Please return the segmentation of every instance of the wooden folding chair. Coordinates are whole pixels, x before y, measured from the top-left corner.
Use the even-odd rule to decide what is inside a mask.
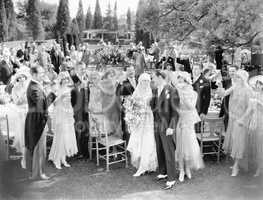
[[[217,156],[217,162],[221,161],[220,160],[220,154],[223,152],[222,147],[222,141],[223,137],[224,125],[223,117],[220,118],[216,117],[206,117],[201,123],[201,132],[197,134],[197,138],[200,144],[201,152],[203,156],[205,155],[209,155],[216,154]]]
[[[99,164],[100,159],[102,159],[106,161],[106,170],[108,173],[109,169],[109,166],[116,163],[125,162],[125,166],[128,167],[128,163],[126,145],[126,141],[119,138],[113,135],[109,135],[104,132],[106,131],[101,132],[99,131],[97,136],[91,133],[90,134],[90,155],[92,154],[92,150],[96,150],[97,167]],[[110,152],[111,148],[112,149],[118,150],[115,152]],[[91,146],[95,143],[95,147]],[[116,159],[111,159],[113,158],[118,158]],[[94,138],[95,142],[93,140]]]
[[[10,147],[9,149],[10,139],[9,125],[8,116],[6,115],[2,116],[0,116],[0,135],[1,145],[4,145],[1,148],[1,154],[4,154],[0,157],[4,157],[1,159],[6,160],[10,160]]]

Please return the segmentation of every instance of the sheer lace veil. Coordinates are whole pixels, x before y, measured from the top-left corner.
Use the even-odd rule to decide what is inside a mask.
[[[138,82],[138,84],[132,96],[133,99],[145,99],[150,100],[152,97],[152,90],[150,85],[151,81],[151,78],[149,74],[145,73],[144,73],[140,75]]]

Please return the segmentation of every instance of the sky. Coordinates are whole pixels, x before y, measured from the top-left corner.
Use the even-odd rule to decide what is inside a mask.
[[[100,2],[101,9],[103,16],[106,12],[106,10],[109,2],[111,3],[111,7],[113,8],[115,3],[115,1],[117,1],[117,8],[118,14],[119,16],[127,13],[129,6],[132,11],[136,11],[138,2],[139,0],[99,0]],[[67,0],[69,1],[69,5],[70,13],[71,17],[75,17],[76,14],[78,9],[79,0]],[[84,9],[84,13],[86,14],[86,12],[90,4],[93,14],[95,8],[96,0],[82,0]],[[50,3],[54,3],[58,4],[59,0],[40,0]],[[20,1],[22,0],[13,0],[16,2]]]

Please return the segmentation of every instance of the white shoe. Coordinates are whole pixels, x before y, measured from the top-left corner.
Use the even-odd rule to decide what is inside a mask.
[[[256,173],[255,173],[254,177],[259,177],[261,173],[260,169],[257,169]]]
[[[62,168],[61,169],[61,164],[54,163],[56,169],[57,169],[61,170]]]
[[[144,171],[138,171],[132,176],[134,177],[138,177],[144,174],[146,172]]]
[[[231,176],[234,177],[236,177],[238,175],[239,171],[238,167],[233,167]]]
[[[186,175],[188,179],[191,179],[192,178],[191,174],[191,170],[190,169],[186,169]]]
[[[72,166],[66,162],[61,163],[66,167],[68,167],[68,168]]]
[[[171,188],[175,185],[176,181],[168,181],[167,180],[166,185],[164,189],[165,190],[173,189]]]
[[[184,171],[180,171],[179,177],[179,181],[182,182],[184,182],[185,172]]]
[[[157,180],[161,180],[167,178],[167,175],[160,174],[157,176]]]

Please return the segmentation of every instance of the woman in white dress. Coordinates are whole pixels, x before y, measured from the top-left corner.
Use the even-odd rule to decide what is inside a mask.
[[[13,87],[11,96],[12,96],[13,103],[16,104],[18,109],[17,112],[19,116],[20,120],[16,122],[17,126],[19,126],[21,131],[18,133],[14,139],[14,146],[18,152],[22,153],[21,165],[24,169],[26,168],[25,151],[26,151],[25,146],[24,138],[25,122],[28,106],[27,107],[27,102],[26,91],[28,86],[30,75],[29,71],[25,69],[21,70],[18,70],[16,74],[14,76],[13,81],[14,87]]]
[[[158,167],[157,158],[156,145],[154,135],[154,123],[153,114],[150,105],[150,101],[152,97],[152,91],[150,85],[151,79],[149,74],[144,73],[139,77],[138,84],[131,98],[131,100],[135,106],[139,107],[141,115],[140,113],[140,117],[137,124],[132,124],[127,121],[128,126],[130,130],[130,136],[129,143],[127,149],[131,155],[131,164],[137,168],[137,172],[133,176],[137,177],[143,174],[148,171],[156,171],[157,167]]]
[[[247,151],[248,139],[248,130],[247,126],[241,126],[240,121],[243,116],[247,111],[249,103],[249,99],[253,96],[252,90],[248,83],[249,74],[244,70],[239,69],[236,73],[233,80],[233,86],[227,90],[222,89],[218,92],[223,94],[220,95],[225,96],[230,95],[229,104],[229,120],[226,134],[223,146],[224,152],[229,153],[235,162],[232,168],[232,176],[237,176],[239,172],[239,167],[242,166],[246,171],[248,168],[248,164],[246,156]]]
[[[199,169],[205,167],[203,162],[199,145],[196,136],[195,128],[195,124],[201,121],[196,110],[197,93],[193,90],[192,85],[192,81],[189,73],[185,72],[180,72],[178,76],[176,87],[178,91],[180,98],[180,104],[178,110],[179,116],[179,120],[177,125],[176,138],[176,160],[179,164],[180,175],[179,176],[179,181],[182,182],[184,181],[185,173],[190,180],[192,176],[191,173],[191,169]]]
[[[257,169],[256,172],[254,176],[256,177],[260,175],[262,173],[263,167],[263,125],[262,121],[263,111],[263,77],[261,74],[250,79],[249,83],[253,87],[254,91],[253,90],[254,95],[249,100],[248,108],[246,113],[242,116],[242,118],[238,121],[241,127],[248,127],[248,136],[249,142],[248,149],[249,161],[253,161],[251,162],[247,162],[250,164],[254,163]],[[250,166],[254,167],[253,165]]]
[[[61,169],[61,163],[66,167],[70,167],[66,160],[66,157],[70,157],[74,156],[78,152],[76,139],[74,126],[73,109],[71,105],[71,89],[69,86],[72,82],[70,76],[68,72],[61,72],[58,77],[58,84],[59,82],[57,97],[54,103],[53,117],[54,131],[54,136],[52,145],[51,150],[49,156],[49,160],[53,161],[54,164],[57,169]]]

